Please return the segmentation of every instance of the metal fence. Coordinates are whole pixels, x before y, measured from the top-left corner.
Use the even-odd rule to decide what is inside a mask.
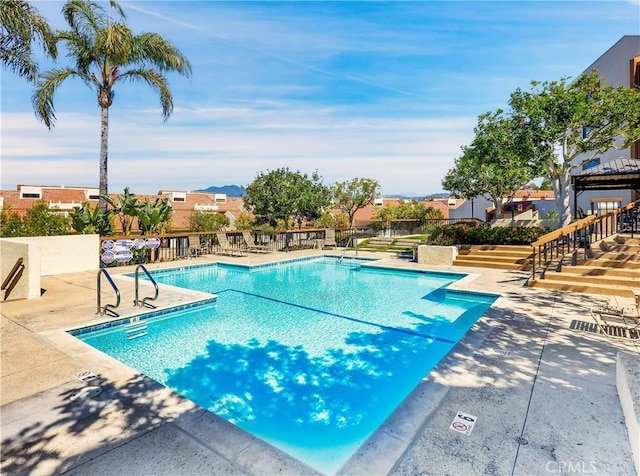
[[[167,234],[144,236],[114,236],[101,238],[101,257],[105,257],[105,248],[117,251],[110,252],[108,260],[101,259],[101,266],[106,267],[187,259],[195,255],[194,250],[198,249],[197,254],[214,254],[222,252],[223,248],[217,239],[216,232],[183,232]],[[359,238],[378,237],[393,237],[427,233],[435,226],[442,226],[471,221],[471,219],[436,219],[421,223],[417,220],[405,220],[379,221],[355,228],[335,228],[335,239],[337,247],[345,247],[352,236]],[[322,248],[324,245],[326,228],[305,228],[299,229],[275,231],[254,230],[250,232],[255,244],[268,247],[275,251],[288,251],[301,249]],[[229,248],[246,249],[246,245],[241,231],[225,231]],[[153,247],[147,245],[153,240]]]

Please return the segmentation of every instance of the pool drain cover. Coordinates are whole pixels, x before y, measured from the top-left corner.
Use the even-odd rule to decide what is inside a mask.
[[[94,398],[102,393],[102,388],[97,386],[88,386],[90,387],[85,387],[74,393],[70,396],[70,400],[74,401],[79,400],[84,400],[90,398]]]

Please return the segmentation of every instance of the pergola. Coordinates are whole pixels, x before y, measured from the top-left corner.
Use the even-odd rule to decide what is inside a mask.
[[[640,159],[622,158],[618,158],[597,166],[584,170],[572,175],[572,186],[574,193],[574,204],[577,204],[577,199],[580,193],[584,191],[605,190],[634,190],[640,194]]]

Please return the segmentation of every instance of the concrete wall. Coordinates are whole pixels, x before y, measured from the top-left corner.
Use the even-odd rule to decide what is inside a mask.
[[[97,271],[99,267],[99,256],[100,238],[98,234],[93,235],[73,235],[41,237],[0,238],[1,276],[2,282],[6,279],[17,260],[22,256],[24,268],[15,288],[7,299],[32,299],[40,296],[40,276],[45,276],[87,271]],[[2,296],[3,301],[5,297],[4,290]]]
[[[443,246],[419,245],[417,248],[417,261],[419,264],[436,265],[452,265],[458,254],[458,250],[456,246]]]
[[[93,235],[73,235],[38,237],[3,238],[4,241],[23,243],[40,248],[40,271],[42,276],[88,271],[99,269],[100,236],[95,234]]]
[[[0,276],[3,283],[8,277],[14,266],[21,257],[23,266],[15,275],[16,283],[14,288],[9,293],[2,289],[1,300],[30,299],[34,299],[40,297],[41,293],[41,287],[40,283],[41,271],[40,248],[36,246],[30,246],[29,244],[7,239],[0,239]]]

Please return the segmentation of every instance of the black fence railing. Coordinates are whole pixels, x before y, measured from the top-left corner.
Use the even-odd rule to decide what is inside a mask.
[[[247,247],[242,231],[225,231],[227,242],[224,246],[219,243],[216,232],[187,232],[148,236],[114,236],[101,238],[101,266],[106,267],[131,264],[139,264],[186,259],[204,254],[215,254],[231,248],[241,250]],[[373,222],[364,227],[335,229],[335,242],[338,247],[345,247],[351,237],[364,238],[380,236],[391,237],[428,233],[433,227],[450,225],[462,222],[471,222],[484,223],[479,220],[469,219],[432,219],[425,222],[414,220],[397,220]],[[251,230],[251,237],[255,245],[277,251],[288,251],[300,249],[323,248],[326,240],[326,228],[304,228],[277,231]]]
[[[601,240],[618,233],[628,233],[632,236],[640,232],[640,200],[627,205],[599,216],[591,215],[545,235],[532,244],[532,280],[537,278],[544,279],[546,268],[555,263],[560,267],[565,256],[570,255],[574,264],[580,254],[585,259],[592,259],[591,243]]]

